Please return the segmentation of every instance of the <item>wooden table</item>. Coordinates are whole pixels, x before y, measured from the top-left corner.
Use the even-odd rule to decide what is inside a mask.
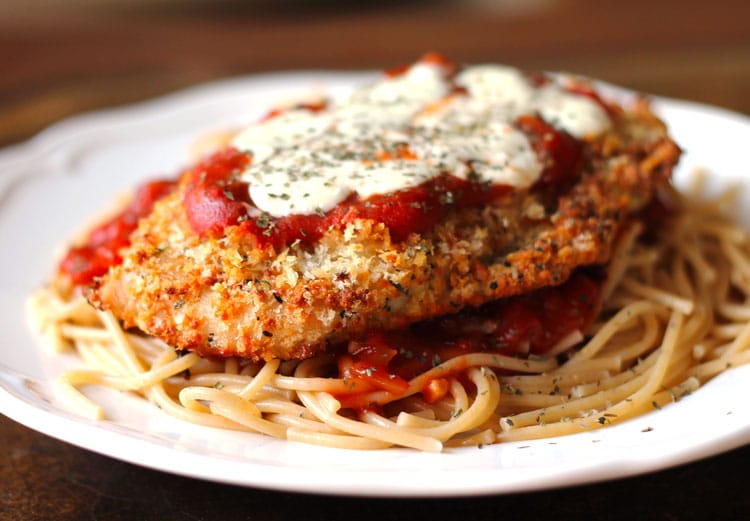
[[[140,100],[214,78],[271,70],[310,68],[380,68],[410,61],[428,49],[439,50],[463,62],[501,61],[532,69],[565,69],[648,92],[710,103],[750,114],[750,2],[735,0],[706,2],[695,0],[646,1],[476,0],[465,2],[370,2],[254,1],[129,3],[115,0],[90,6],[78,0],[60,7],[49,0],[7,0],[0,9],[0,146],[23,140],[60,118],[83,111]],[[738,519],[750,517],[750,500],[746,485],[750,446],[672,470],[624,480],[541,493],[465,499],[379,500],[296,495],[218,485],[147,470],[79,449],[31,431],[0,415],[0,519],[287,519],[436,519],[580,519],[584,518],[681,520],[696,519]]]

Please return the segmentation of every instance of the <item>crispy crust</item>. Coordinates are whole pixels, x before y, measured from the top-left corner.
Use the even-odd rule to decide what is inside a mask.
[[[617,113],[614,130],[587,145],[587,166],[580,181],[552,206],[540,196],[520,190],[489,206],[453,212],[431,232],[422,236],[414,234],[402,243],[393,243],[385,226],[364,219],[328,233],[313,247],[296,246],[279,252],[257,250],[253,240],[231,226],[222,238],[200,238],[191,232],[181,201],[184,187],[157,204],[151,216],[141,222],[122,263],[95,284],[89,298],[101,308],[110,310],[129,327],[136,327],[176,347],[216,356],[235,355],[259,360],[305,358],[324,350],[330,342],[345,339],[374,328],[395,328],[504,297],[563,282],[577,266],[606,262],[619,227],[650,200],[655,192],[668,184],[671,172],[679,157],[679,148],[667,137],[664,125],[641,104],[630,114]]]

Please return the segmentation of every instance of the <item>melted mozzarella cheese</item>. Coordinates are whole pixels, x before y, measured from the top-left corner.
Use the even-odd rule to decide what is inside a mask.
[[[539,91],[535,105],[542,118],[551,124],[566,131],[575,137],[582,138],[594,136],[607,129],[610,124],[609,116],[602,107],[585,96],[575,94],[565,91],[555,85],[543,86]]]
[[[529,187],[537,180],[543,168],[527,137],[512,124],[523,114],[540,114],[544,119],[577,137],[590,137],[607,129],[610,120],[604,109],[588,97],[572,93],[552,82],[536,87],[518,70],[508,67],[485,65],[468,68],[456,77],[456,84],[465,88],[466,93],[452,93],[444,68],[437,64],[417,63],[403,74],[354,91],[347,99],[333,104],[324,112],[294,110],[244,130],[231,142],[234,146],[251,154],[253,159],[240,178],[249,184],[250,198],[259,209],[275,217],[329,211],[354,192],[363,198],[398,191],[418,185],[443,173],[521,188]]]
[[[292,110],[260,123],[250,126],[235,137],[232,143],[235,147],[251,154],[254,163],[261,163],[269,159],[279,150],[284,150],[296,147],[306,142],[317,138],[329,128],[331,123],[331,116],[327,114],[315,114],[305,110]]]

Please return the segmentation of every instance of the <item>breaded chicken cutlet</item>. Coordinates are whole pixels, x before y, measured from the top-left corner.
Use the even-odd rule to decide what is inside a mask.
[[[113,312],[128,328],[134,327],[175,347],[211,356],[240,356],[255,360],[308,358],[334,344],[375,330],[394,329],[566,281],[577,267],[607,263],[617,234],[668,184],[680,153],[661,122],[641,102],[628,112],[601,101],[586,84],[560,82],[498,66],[480,66],[457,70],[446,61],[429,56],[411,67],[392,73],[381,82],[355,90],[344,99],[292,108],[237,134],[228,147],[182,173],[174,191],[159,200],[118,253],[123,259],[94,280],[88,296],[96,306]]]

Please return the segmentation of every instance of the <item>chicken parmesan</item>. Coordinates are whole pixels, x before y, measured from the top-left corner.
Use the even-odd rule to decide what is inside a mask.
[[[680,154],[661,123],[642,106],[629,113],[602,101],[587,84],[561,81],[500,66],[457,67],[430,55],[410,67],[389,73],[381,82],[356,89],[348,97],[278,111],[236,135],[227,146],[181,174],[173,190],[144,214],[133,234],[120,238],[118,230],[95,230],[90,239],[95,248],[109,248],[114,263],[92,281],[89,298],[99,308],[111,311],[128,328],[135,327],[173,346],[211,356],[238,356],[255,360],[308,358],[340,342],[473,308],[498,299],[564,283],[577,267],[608,262],[616,236],[669,182],[670,173]],[[65,260],[63,273],[85,279],[87,263],[78,258],[91,250],[85,246]],[[100,234],[114,237],[114,247],[101,244]],[[146,187],[160,196],[170,184]]]
[[[231,132],[221,145],[172,178],[144,183],[115,215],[99,221],[66,251],[52,283],[29,300],[36,326],[60,349],[73,345],[89,367],[66,372],[58,382],[61,393],[84,414],[99,418],[104,411],[77,391],[82,385],[97,384],[140,393],[172,415],[199,424],[336,447],[375,449],[396,445],[437,452],[447,445],[473,445],[570,434],[619,422],[677,400],[729,366],[750,362],[750,276],[750,237],[721,213],[728,196],[713,204],[677,193],[670,180],[681,151],[642,97],[626,107],[602,98],[590,82],[491,65],[460,67],[437,55],[428,55],[412,65],[388,71],[379,81],[350,88],[345,94],[272,108],[258,123]]]

